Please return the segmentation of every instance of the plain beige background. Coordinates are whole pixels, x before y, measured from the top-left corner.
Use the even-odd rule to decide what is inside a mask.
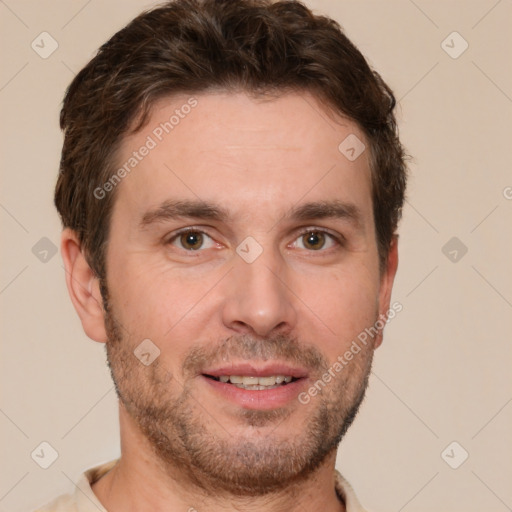
[[[399,117],[403,142],[414,157],[400,241],[401,261],[393,297],[404,309],[387,327],[384,343],[377,353],[367,398],[355,423],[341,445],[337,464],[368,509],[381,512],[418,511],[504,511],[512,508],[512,389],[510,340],[512,309],[512,169],[511,144],[512,110],[511,36],[512,4],[509,0],[403,0],[383,1],[308,0],[310,6],[335,18],[394,90],[400,102]],[[2,188],[0,198],[2,257],[0,280],[1,322],[1,379],[0,428],[2,434],[0,512],[26,511],[62,492],[70,492],[82,470],[119,455],[116,396],[106,367],[103,347],[87,339],[68,299],[60,256],[50,250],[59,243],[60,224],[51,201],[62,139],[58,126],[58,110],[66,87],[78,70],[90,59],[97,47],[151,2],[136,0],[76,0],[68,1],[0,0],[1,55],[0,86]],[[44,470],[30,456],[44,440],[58,452],[58,459]],[[46,30],[58,44],[56,51],[44,60],[30,45]]]

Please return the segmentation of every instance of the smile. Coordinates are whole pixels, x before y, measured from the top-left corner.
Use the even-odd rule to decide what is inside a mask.
[[[259,376],[246,376],[222,375],[217,377],[208,375],[205,376],[219,382],[232,384],[239,388],[249,390],[262,390],[273,389],[287,384],[295,380],[294,377],[282,375],[258,377]]]

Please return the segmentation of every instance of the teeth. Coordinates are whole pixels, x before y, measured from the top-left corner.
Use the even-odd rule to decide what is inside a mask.
[[[275,376],[258,377],[254,376],[219,376],[219,380],[224,383],[231,382],[231,383],[247,389],[264,389],[268,387],[279,385],[283,383],[289,383],[293,380],[291,376],[285,376],[281,375]]]
[[[259,378],[257,377],[242,377],[242,384],[244,384],[244,386],[253,385],[258,385],[259,383]]]
[[[273,386],[255,385],[254,385],[253,385],[233,384],[237,387],[242,389],[251,390],[265,390],[272,389],[278,387],[277,385]]]
[[[267,377],[261,377],[257,378],[258,384],[260,385],[267,386],[271,386],[276,384],[277,382],[277,377],[271,376]],[[244,384],[246,384],[245,379],[244,380]]]

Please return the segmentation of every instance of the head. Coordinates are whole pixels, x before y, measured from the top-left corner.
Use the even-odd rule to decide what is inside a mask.
[[[365,341],[349,363],[337,372],[333,366],[363,331],[387,315],[397,262],[397,230],[406,185],[404,155],[397,133],[392,92],[332,19],[314,15],[299,2],[255,0],[177,0],[139,16],[105,43],[69,86],[60,117],[65,136],[55,201],[65,227],[62,246],[70,293],[87,335],[105,344],[126,427],[141,432],[164,469],[178,463],[194,482],[239,494],[264,493],[310,474],[330,457],[355,415],[366,388],[373,352],[382,340],[382,329]],[[271,389],[242,389],[224,377],[241,375],[254,378],[293,377]],[[332,376],[308,401],[298,399],[327,374]],[[218,466],[231,468],[219,475]]]

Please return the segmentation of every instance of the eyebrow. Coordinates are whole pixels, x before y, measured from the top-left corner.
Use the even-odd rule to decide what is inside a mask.
[[[151,225],[179,218],[193,218],[226,222],[231,216],[226,209],[216,204],[200,200],[194,201],[185,200],[179,201],[167,200],[156,208],[148,211],[144,214],[140,222],[140,228],[145,229]],[[363,223],[363,217],[361,211],[356,205],[338,200],[318,201],[306,203],[292,208],[281,218],[286,220],[307,221],[329,218],[347,220],[356,227],[361,227]]]
[[[147,228],[149,225],[184,217],[189,218],[194,218],[211,220],[224,221],[229,217],[227,210],[212,203],[205,202],[200,200],[196,201],[177,201],[167,200],[155,209],[149,211],[144,214],[139,225],[142,229]]]
[[[357,228],[363,227],[363,216],[361,210],[355,204],[333,199],[332,201],[326,201],[310,202],[293,208],[286,214],[286,218],[304,221],[319,219],[326,219],[330,218],[335,219],[345,220],[351,223]]]

